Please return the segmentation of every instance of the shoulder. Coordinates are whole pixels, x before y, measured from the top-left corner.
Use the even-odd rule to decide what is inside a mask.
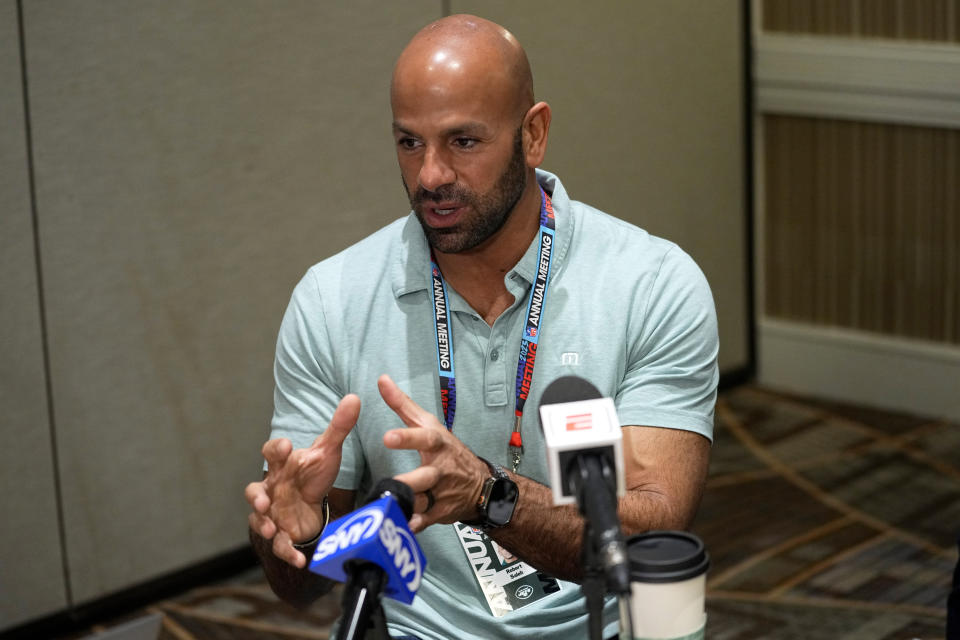
[[[564,271],[564,280],[572,285],[594,305],[602,303],[610,313],[620,310],[622,319],[628,341],[647,349],[657,341],[657,335],[669,341],[669,333],[703,333],[698,340],[715,343],[715,309],[711,290],[704,274],[691,256],[675,243],[653,235],[634,225],[579,202],[571,201],[570,208],[574,225],[573,238]]]
[[[570,201],[570,208],[574,226],[569,258],[575,264],[590,265],[591,270],[613,269],[623,278],[632,279],[643,278],[651,283],[664,279],[675,281],[680,280],[694,282],[706,287],[706,279],[693,258],[674,242],[654,235],[639,227],[579,201]]]
[[[408,248],[409,223],[408,216],[394,221],[345,249],[311,266],[296,286],[293,294],[294,298],[321,298],[327,301],[339,301],[345,297],[353,297],[390,283],[390,275],[395,266],[403,261]]]
[[[570,268],[560,267],[564,271],[574,271],[581,276],[588,272],[593,279],[600,271],[618,275],[617,281],[635,281],[639,278],[648,283],[666,267],[666,273],[704,280],[703,275],[691,257],[673,242],[656,236],[633,224],[583,202],[572,199],[557,175],[537,169],[539,183],[552,195],[553,203],[558,215],[558,225],[564,224],[563,217],[568,220],[567,232],[558,231],[558,248],[562,263],[569,257]]]

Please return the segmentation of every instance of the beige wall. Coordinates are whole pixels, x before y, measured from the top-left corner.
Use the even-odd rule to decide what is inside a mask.
[[[62,567],[56,506],[54,472],[44,372],[37,275],[31,209],[16,4],[11,0],[0,3],[0,115],[4,121],[0,127],[0,411],[0,449],[4,452],[1,476],[3,491],[3,523],[0,527],[0,630],[34,616],[64,608],[67,602]]]
[[[41,534],[4,538],[0,588],[23,614],[1,609],[0,628],[64,607],[67,585],[77,605],[239,547],[245,543],[244,484],[256,476],[271,409],[271,363],[276,331],[292,287],[307,267],[404,213],[406,204],[391,148],[387,86],[393,59],[413,31],[443,12],[440,0],[349,3],[157,0],[71,0],[23,3],[41,261],[69,582],[60,567],[51,446],[44,377],[17,45],[16,2],[0,1],[0,105],[13,126],[0,129],[0,173],[3,323],[13,335],[0,370],[15,411],[4,415],[1,432],[10,452],[26,446],[34,460],[17,457],[1,471],[4,486],[27,482],[38,501],[6,503]],[[484,4],[481,12],[514,28],[530,50],[540,91],[554,105],[555,121],[547,167],[560,173],[573,195],[679,242],[698,260],[711,280],[720,310],[724,368],[746,363],[737,3],[599,4],[589,11],[568,3]],[[23,580],[37,566],[14,559],[40,555],[45,563],[43,585]]]
[[[387,84],[394,57],[413,30],[439,15],[437,2],[323,4],[313,3],[163,2],[92,2],[24,3],[39,222],[68,564],[74,602],[81,603],[243,545],[246,538],[243,486],[258,475],[260,446],[267,435],[272,402],[272,357],[278,325],[293,286],[308,266],[401,214],[403,197],[391,151]],[[28,251],[17,270],[30,284],[34,263]],[[44,415],[32,420],[41,434],[49,433]],[[28,225],[21,248],[33,247]],[[44,398],[42,382],[29,388]]]

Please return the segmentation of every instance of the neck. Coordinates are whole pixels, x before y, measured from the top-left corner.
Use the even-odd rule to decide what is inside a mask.
[[[518,263],[538,232],[541,201],[540,188],[533,176],[527,187],[502,228],[480,245],[470,250],[454,254],[435,252],[435,257],[446,281],[490,324],[513,303],[513,296],[508,292],[504,283],[504,275]]]

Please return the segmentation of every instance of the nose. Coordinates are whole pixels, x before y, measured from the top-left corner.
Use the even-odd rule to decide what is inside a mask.
[[[428,147],[424,153],[423,160],[418,177],[420,186],[429,191],[435,191],[440,187],[447,184],[452,184],[456,179],[456,175],[448,160],[441,151],[435,148]]]

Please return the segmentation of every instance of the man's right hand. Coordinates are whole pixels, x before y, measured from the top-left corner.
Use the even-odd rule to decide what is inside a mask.
[[[293,543],[309,540],[317,535],[323,524],[322,502],[331,488],[340,468],[343,441],[356,423],[360,409],[360,398],[350,393],[341,400],[326,430],[307,448],[294,450],[290,441],[284,438],[269,440],[261,449],[268,466],[263,481],[250,483],[246,488],[245,496],[253,511],[249,516],[249,523],[252,530],[265,539],[272,540],[272,551],[278,557],[296,568],[304,568],[307,558],[293,547]]]

